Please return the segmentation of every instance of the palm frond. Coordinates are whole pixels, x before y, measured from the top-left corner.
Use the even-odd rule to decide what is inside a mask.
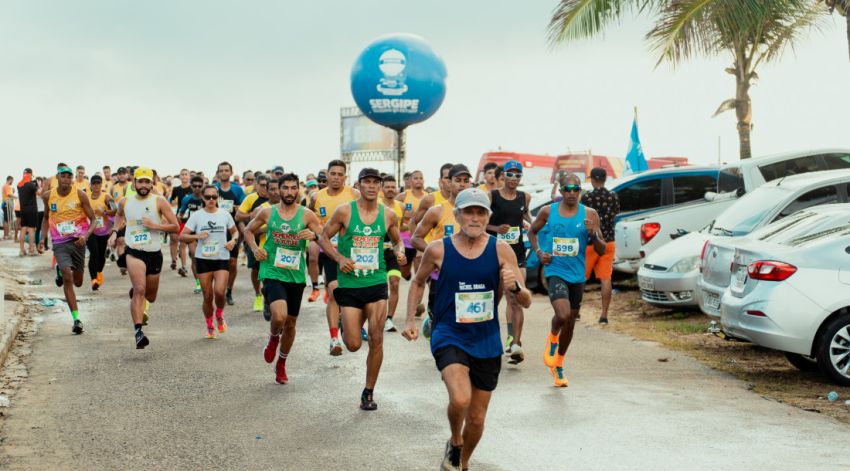
[[[555,8],[550,21],[547,35],[549,42],[552,46],[569,41],[589,37],[600,33],[609,24],[618,20],[626,13],[637,14],[657,9],[670,0],[561,0]]]
[[[810,2],[806,4],[800,4],[783,12],[783,18],[769,34],[765,36],[764,42],[754,55],[751,70],[755,70],[758,65],[763,62],[770,62],[779,58],[787,48],[794,49],[795,44],[812,31],[821,31],[828,26],[829,9],[824,5],[817,2]]]

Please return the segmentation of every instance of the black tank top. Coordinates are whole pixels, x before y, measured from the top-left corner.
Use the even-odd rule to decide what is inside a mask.
[[[508,200],[501,197],[499,190],[491,190],[491,205],[492,215],[490,219],[490,225],[498,226],[505,224],[510,226],[519,228],[519,233],[518,242],[511,246],[517,254],[519,261],[521,254],[524,261],[524,236],[522,231],[523,221],[523,217],[527,210],[525,193],[521,191],[517,191],[516,199]],[[495,232],[487,231],[492,235],[496,236]]]

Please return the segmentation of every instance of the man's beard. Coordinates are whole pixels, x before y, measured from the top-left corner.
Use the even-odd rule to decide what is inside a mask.
[[[137,193],[141,196],[147,196],[150,192],[150,190],[146,188],[139,188],[138,190],[137,188]]]
[[[293,196],[286,196],[281,198],[285,205],[290,205],[294,204],[297,198]]]

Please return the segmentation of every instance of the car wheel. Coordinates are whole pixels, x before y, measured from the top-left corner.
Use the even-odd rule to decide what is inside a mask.
[[[818,340],[817,360],[823,374],[835,383],[844,386],[850,386],[850,315],[844,314],[829,322]]]
[[[783,352],[788,360],[793,366],[802,371],[809,372],[814,372],[819,371],[819,367],[816,359],[808,356],[795,353],[787,352]]]

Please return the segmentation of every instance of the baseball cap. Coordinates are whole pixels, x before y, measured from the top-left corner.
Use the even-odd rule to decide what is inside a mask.
[[[32,174],[33,172],[31,168],[25,168],[23,173],[28,174]]]
[[[101,176],[99,175],[93,175],[90,180],[90,182],[91,184],[102,183],[103,180]]]
[[[369,177],[373,177],[378,179],[382,179],[380,172],[376,169],[372,168],[365,168],[360,171],[358,178],[358,182],[365,178]]]
[[[318,182],[314,179],[311,179],[306,182],[305,186],[308,188],[312,186],[318,186]]]
[[[127,173],[127,169],[124,167],[119,167],[116,172],[119,174],[126,173]]]
[[[459,193],[455,200],[455,207],[458,209],[462,209],[474,206],[479,206],[488,210],[488,212],[492,212],[490,206],[490,200],[487,193],[477,188],[468,188]]]
[[[504,171],[513,170],[518,170],[522,173],[523,168],[520,162],[516,160],[510,160],[504,164],[503,169]]]
[[[605,180],[607,177],[607,173],[605,169],[600,167],[595,167],[590,171],[590,175],[591,179],[598,180]]]
[[[284,173],[284,169],[283,167],[278,165],[274,167],[272,173]]]
[[[73,170],[70,167],[64,166],[57,168],[57,175],[64,173],[74,174]]]
[[[150,168],[142,167],[138,167],[134,172],[134,179],[146,179],[153,180],[153,172]]]
[[[459,175],[466,175],[471,177],[472,175],[467,166],[460,164],[456,164],[451,167],[449,171],[449,178],[451,179]],[[489,209],[489,204],[488,207]]]
[[[318,178],[327,178],[327,174],[326,171],[322,170],[318,172],[317,177]]]

